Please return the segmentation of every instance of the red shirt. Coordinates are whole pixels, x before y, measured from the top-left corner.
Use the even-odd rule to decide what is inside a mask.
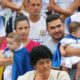
[[[40,45],[41,44],[32,40],[29,41],[31,42],[27,43],[29,44],[24,47],[30,52],[32,49],[33,48]]]

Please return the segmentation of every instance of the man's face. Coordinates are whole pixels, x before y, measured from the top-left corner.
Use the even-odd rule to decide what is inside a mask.
[[[30,0],[29,3],[29,14],[32,15],[36,16],[40,15],[42,5],[42,1],[40,0]]]
[[[62,38],[64,34],[64,26],[61,20],[59,19],[57,19],[48,23],[48,31],[51,36],[53,39],[54,40],[58,40]]]

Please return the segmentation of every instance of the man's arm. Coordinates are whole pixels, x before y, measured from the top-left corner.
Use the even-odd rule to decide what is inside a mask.
[[[74,3],[71,4],[68,8],[69,9],[73,11],[71,12],[73,12],[79,8],[80,6],[80,0],[75,0]]]
[[[62,56],[66,55],[66,52],[64,46],[60,45],[60,52]]]
[[[66,55],[64,56],[80,56],[80,48],[74,48],[68,45],[67,45],[66,49],[65,47]]]
[[[11,9],[16,11],[20,11],[21,9],[22,8],[17,5],[12,3],[11,0],[2,0],[2,4],[3,6]]]
[[[55,11],[56,12],[64,15],[68,15],[72,14],[72,11],[70,9],[66,10],[63,10],[60,6],[56,4],[55,0],[50,0],[50,6],[51,10]]]

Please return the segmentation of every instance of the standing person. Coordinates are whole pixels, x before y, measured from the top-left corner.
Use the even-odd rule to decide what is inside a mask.
[[[27,73],[19,77],[17,80],[26,80],[27,77],[27,80],[58,80],[56,79],[61,80],[70,80],[69,75],[64,71],[62,71],[51,69],[51,65],[52,55],[51,51],[45,46],[42,45],[34,48],[33,48],[30,54],[30,60],[32,65],[35,69],[35,70],[27,72]]]
[[[2,0],[0,0],[0,48],[1,46],[6,34],[5,31],[5,23],[4,25],[5,21],[4,23],[5,19],[4,21],[4,16],[3,16],[5,12],[5,8],[3,7],[1,3],[2,3]]]
[[[2,43],[5,37],[6,36],[4,23],[2,17],[0,15],[0,29],[1,27],[0,32],[0,49],[2,44]]]
[[[56,14],[52,14],[52,15],[48,16],[48,18],[46,19],[46,23],[47,23],[47,29],[49,33],[51,35],[51,39],[48,41],[45,44],[52,52],[54,56],[54,53],[56,50],[57,49],[57,46],[60,39],[63,38],[65,34],[66,35],[64,32],[64,25],[59,15]],[[66,46],[65,50],[67,54],[65,54],[65,56],[80,56],[80,49],[76,49],[76,48],[74,48],[68,45]],[[71,80],[73,80],[74,74],[75,72],[73,72],[71,70],[70,77],[71,77]],[[59,58],[60,61],[60,58]],[[72,69],[73,70],[73,69]],[[72,74],[73,73],[73,74]]]
[[[2,3],[4,7],[9,8],[15,11],[20,11],[21,9],[22,4],[23,0],[2,0]]]
[[[6,9],[7,7],[6,14],[6,32],[7,34],[14,31],[14,21],[17,14],[18,13],[20,13],[22,9],[22,6],[23,0],[2,0],[2,4]]]
[[[80,57],[76,56],[67,57],[63,56],[68,53],[65,52],[65,46],[68,45],[69,45],[75,48],[80,48],[80,23],[76,22],[72,22],[69,27],[69,30],[70,34],[62,39],[61,38],[60,45],[60,52],[62,56],[61,61],[62,69],[68,71],[68,69],[72,69],[72,65],[73,67],[76,63],[77,68],[76,73],[74,79],[74,80],[78,80],[80,76]]]
[[[77,10],[80,5],[79,2],[80,4],[80,0],[68,0],[70,1],[66,0],[65,1],[63,0],[50,0],[50,2],[51,10],[60,14],[64,16],[65,17],[60,16],[64,19],[74,13],[74,11],[78,11]]]
[[[29,0],[29,14],[30,28],[30,34],[29,35],[30,39],[34,40],[35,41],[40,42],[42,45],[46,40],[46,39],[48,36],[46,28],[46,20],[40,15],[41,11],[42,4],[42,0],[36,0],[38,1],[34,0]]]

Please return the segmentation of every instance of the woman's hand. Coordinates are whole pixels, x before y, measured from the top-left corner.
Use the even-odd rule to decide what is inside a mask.
[[[34,80],[43,80],[43,75],[41,73],[37,73]]]

